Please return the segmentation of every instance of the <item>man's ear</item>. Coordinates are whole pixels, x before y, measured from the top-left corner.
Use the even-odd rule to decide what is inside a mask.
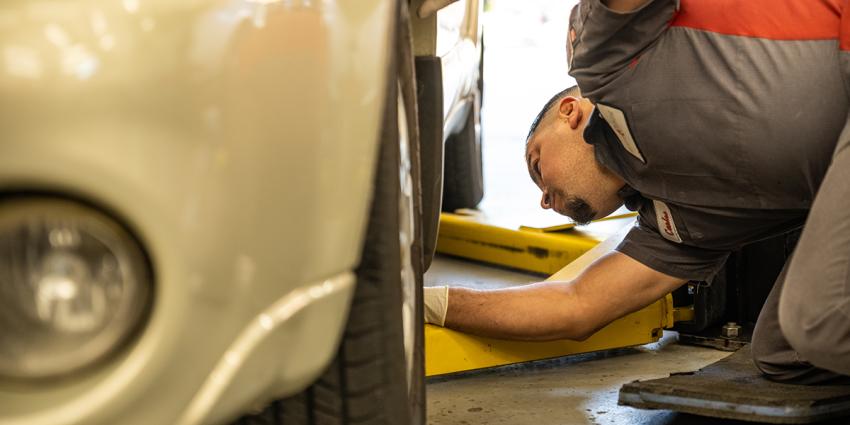
[[[567,121],[572,129],[576,129],[581,121],[583,116],[582,108],[581,110],[579,99],[571,96],[567,96],[561,100],[559,104],[559,119]]]

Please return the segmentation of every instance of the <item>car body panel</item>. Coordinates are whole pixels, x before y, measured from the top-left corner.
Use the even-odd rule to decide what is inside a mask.
[[[478,114],[480,101],[479,86],[483,47],[481,15],[484,4],[483,0],[460,0],[426,17],[412,19],[414,52],[417,56],[417,77],[420,90],[419,105],[420,151],[422,160],[423,228],[424,263],[426,270],[431,263],[436,245],[440,212],[442,208],[444,169],[444,145],[451,136],[460,133],[469,120],[470,114]],[[422,0],[413,0],[411,4],[412,10],[417,10],[422,4]],[[477,124],[478,117],[473,116]]]
[[[121,220],[145,246],[156,277],[151,315],[136,340],[109,361],[57,382],[0,383],[0,424],[175,423],[181,415],[188,423],[218,423],[243,413],[247,405],[298,392],[314,379],[332,358],[344,324],[366,223],[386,85],[389,44],[396,10],[391,0],[263,1],[124,1],[77,0],[59,3],[39,0],[4,2],[0,7],[0,120],[4,141],[0,146],[0,189],[4,192],[40,192],[78,199],[99,206]],[[300,293],[321,292],[329,282],[333,289],[311,299],[288,322],[273,326],[242,355],[251,356],[250,366],[232,367],[225,355],[273,309]],[[205,412],[185,413],[194,398],[216,401]],[[208,390],[211,376],[227,376],[219,391]]]
[[[436,54],[442,59],[443,90],[444,138],[456,133],[466,124],[466,117],[476,96],[482,45],[481,46],[482,25],[480,17],[483,12],[483,0],[461,0],[437,11],[437,25]]]

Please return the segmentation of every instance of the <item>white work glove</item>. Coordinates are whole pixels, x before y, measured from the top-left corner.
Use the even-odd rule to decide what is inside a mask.
[[[435,287],[424,287],[424,304],[425,322],[431,324],[440,326],[444,326],[447,311],[449,290],[449,286],[439,286]]]
[[[456,2],[458,0],[425,0],[420,6],[417,12],[418,17],[423,19],[428,17],[437,11],[447,6],[452,3]]]

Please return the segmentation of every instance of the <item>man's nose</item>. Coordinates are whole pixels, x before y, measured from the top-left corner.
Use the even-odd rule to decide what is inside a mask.
[[[551,209],[551,203],[548,191],[544,190],[542,194],[541,201],[541,208],[546,209]]]

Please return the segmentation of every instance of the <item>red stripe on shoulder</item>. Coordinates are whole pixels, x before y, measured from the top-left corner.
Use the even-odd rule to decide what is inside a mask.
[[[850,0],[841,0],[840,8],[842,12],[840,21],[839,44],[840,49],[844,51],[850,51]]]
[[[763,38],[778,40],[818,40],[839,38],[839,28],[845,26],[842,10],[849,0],[682,0],[679,12],[671,23],[671,27],[683,27],[730,35]]]

